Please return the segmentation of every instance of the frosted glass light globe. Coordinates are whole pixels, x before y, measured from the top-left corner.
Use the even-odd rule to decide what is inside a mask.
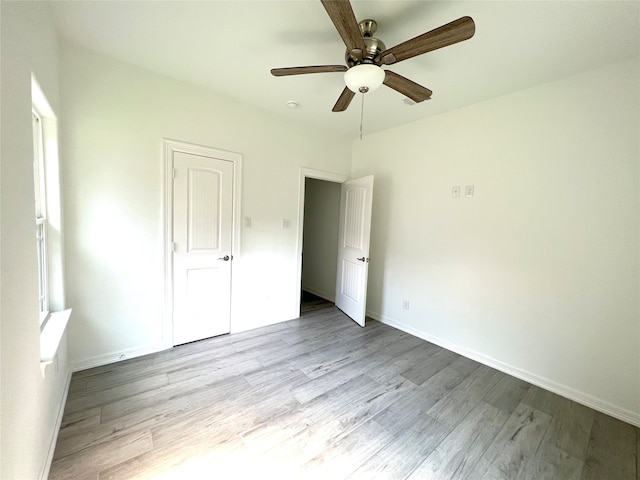
[[[382,85],[385,77],[385,73],[383,69],[373,64],[360,64],[350,68],[344,75],[345,82],[348,88],[355,93],[364,93],[374,91]]]

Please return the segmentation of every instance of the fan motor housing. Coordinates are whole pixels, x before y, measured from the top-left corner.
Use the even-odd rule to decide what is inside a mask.
[[[374,63],[374,59],[382,52],[386,50],[386,45],[379,39],[372,36],[377,31],[377,21],[370,19],[366,19],[359,22],[359,27],[363,37],[366,49],[361,55],[354,55],[351,51],[347,50],[345,54],[345,60],[348,66],[351,67],[363,63]]]

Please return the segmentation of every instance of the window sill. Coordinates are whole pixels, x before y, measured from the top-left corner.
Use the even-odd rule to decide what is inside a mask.
[[[40,339],[40,362],[43,373],[47,365],[53,363],[71,314],[71,309],[57,312],[51,312],[41,332]]]

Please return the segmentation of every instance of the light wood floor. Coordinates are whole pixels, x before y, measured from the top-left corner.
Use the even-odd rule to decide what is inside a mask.
[[[359,328],[334,307],[309,312],[300,319],[244,333],[213,338],[143,357],[74,374],[49,478],[54,479],[382,479],[583,479],[612,480],[638,479],[639,429],[377,322]]]

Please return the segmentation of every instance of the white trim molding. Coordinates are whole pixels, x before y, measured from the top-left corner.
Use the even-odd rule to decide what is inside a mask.
[[[392,318],[367,309],[367,316],[380,322],[400,330],[485,365],[554,393],[611,416],[633,425],[640,427],[640,414],[627,410],[586,393],[556,382],[549,379],[504,363],[494,358],[473,350],[471,350],[441,338],[407,325]]]
[[[67,375],[63,389],[63,393],[56,417],[55,427],[54,427],[45,459],[40,470],[39,477],[40,480],[46,480],[49,476],[50,469],[53,461],[58,436],[62,422],[72,376],[72,372],[70,370]]]
[[[58,312],[51,312],[48,316],[40,335],[40,365],[44,376],[44,374],[47,366],[53,363],[67,327],[72,310],[69,309]]]
[[[304,222],[305,190],[305,182],[306,178],[310,178],[342,184],[349,179],[346,175],[338,174],[304,167],[300,167],[299,174],[298,207],[297,227],[298,225],[296,248],[295,252],[297,265],[296,289],[297,289],[294,299],[296,302],[292,310],[297,312],[296,318],[300,316],[301,289],[302,279],[302,254],[303,244]]]

